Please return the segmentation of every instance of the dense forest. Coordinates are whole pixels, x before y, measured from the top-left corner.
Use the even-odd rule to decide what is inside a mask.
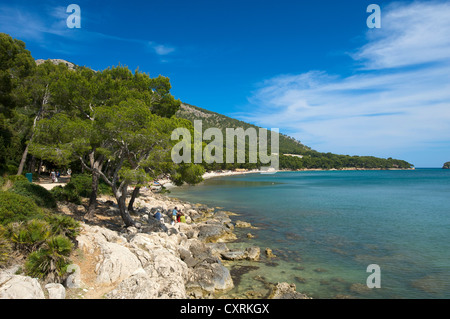
[[[134,223],[125,204],[128,186],[135,186],[134,197],[138,194],[139,187],[163,175],[169,176],[175,184],[188,183],[194,184],[201,181],[204,168],[190,163],[175,164],[171,159],[171,151],[174,144],[170,137],[173,130],[182,127],[192,131],[192,122],[174,116],[181,103],[170,94],[171,86],[168,77],[160,76],[153,78],[137,69],[134,73],[124,66],[110,67],[100,72],[56,60],[41,61],[37,63],[26,48],[25,43],[0,32],[0,173],[8,175],[22,175],[27,172],[34,173],[36,179],[44,166],[49,170],[57,168],[64,170],[70,167],[74,174],[83,172],[92,175],[92,186],[87,216],[94,211],[100,179],[108,185],[115,197],[125,224],[129,226]]]

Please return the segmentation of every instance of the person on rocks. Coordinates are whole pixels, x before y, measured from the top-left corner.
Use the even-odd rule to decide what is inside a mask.
[[[161,212],[159,208],[154,215],[154,217],[156,220],[161,221]]]
[[[173,225],[177,222],[177,218],[178,210],[176,206],[172,212],[172,220],[171,225]]]

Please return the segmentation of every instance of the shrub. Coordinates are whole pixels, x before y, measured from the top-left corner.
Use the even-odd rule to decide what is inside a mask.
[[[91,192],[92,184],[92,179],[91,175],[85,174],[79,174],[71,177],[70,182],[63,188],[69,187],[75,190],[78,195],[82,197],[89,197]]]
[[[90,196],[92,188],[92,176],[88,174],[79,174],[71,177],[70,181],[65,187],[72,185],[74,186],[79,196],[87,198]],[[110,186],[105,183],[101,178],[98,186],[98,194],[111,194],[112,192]]]
[[[29,255],[25,264],[25,271],[27,275],[42,279],[47,282],[62,282],[67,271],[67,267],[71,262],[68,257],[71,252],[73,244],[69,239],[63,236],[53,236],[48,238],[42,248],[37,251],[32,253]]]
[[[9,242],[4,238],[0,236],[0,267],[6,265],[9,259],[11,251],[12,250],[10,242]]]
[[[14,183],[12,187],[9,191],[18,194],[28,197],[33,199],[38,206],[48,208],[56,208],[56,201],[51,192],[39,185],[31,183],[27,180],[23,181],[24,180],[19,180]]]
[[[21,175],[9,175],[5,178],[10,181],[14,183],[18,181],[24,181],[28,182],[28,180],[25,176]]]
[[[6,225],[11,222],[18,221],[26,221],[36,217],[42,217],[42,211],[31,198],[26,197],[22,195],[10,192],[0,192],[0,224]]]
[[[57,236],[55,235],[60,235],[65,236],[71,240],[74,241],[80,233],[80,223],[69,216],[52,214],[46,217],[46,221],[50,224],[52,235]]]
[[[79,205],[81,204],[81,200],[79,195],[74,185],[69,183],[65,187],[59,186],[54,187],[51,191],[50,191],[54,198],[59,201],[65,201],[74,203]]]
[[[33,219],[25,223],[21,222],[17,222],[11,223],[6,226],[6,235],[14,245],[16,249],[26,253],[29,253],[37,249],[50,237],[51,233],[51,226],[44,220],[37,219]]]
[[[78,204],[81,204],[81,200],[80,197],[89,198],[91,193],[92,187],[92,176],[88,174],[78,174],[72,176],[70,182],[63,187],[59,186],[53,188],[51,191],[52,194],[55,199],[61,201],[66,201]],[[98,194],[112,194],[111,187],[108,186],[104,181],[100,180],[98,187]]]

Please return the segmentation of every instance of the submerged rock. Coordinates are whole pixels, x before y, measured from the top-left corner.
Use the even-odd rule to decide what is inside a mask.
[[[236,220],[235,226],[239,228],[252,228],[252,225],[248,222],[238,220],[237,222]]]
[[[265,251],[265,253],[268,258],[273,258],[277,256],[273,254],[272,249],[268,248],[266,248]]]
[[[291,284],[284,282],[282,283],[277,283],[273,289],[272,290],[269,296],[269,299],[311,299],[311,298],[304,294],[302,294],[296,291],[296,287],[295,284]]]
[[[260,248],[258,247],[250,247],[243,250],[238,250],[226,251],[222,253],[221,252],[221,257],[226,260],[248,260],[255,261],[259,260],[260,256]]]
[[[228,228],[221,224],[201,224],[196,228],[199,230],[198,237],[199,239],[203,240],[208,243],[215,242],[219,242],[217,241],[224,242],[231,241],[237,239],[236,235]]]

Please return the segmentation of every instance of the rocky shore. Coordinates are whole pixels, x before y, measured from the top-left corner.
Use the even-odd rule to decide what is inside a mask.
[[[252,227],[249,223],[235,220],[236,216],[229,212],[214,209],[201,204],[188,203],[144,190],[134,203],[135,211],[133,215],[138,227],[123,228],[116,202],[106,196],[100,198],[95,220],[83,221],[85,206],[66,203],[59,203],[59,210],[63,213],[70,215],[81,222],[82,232],[77,238],[78,246],[72,257],[71,274],[63,284],[45,284],[36,279],[16,274],[18,267],[0,271],[0,298],[75,299],[146,299],[253,298],[309,298],[297,291],[294,284],[264,282],[264,278],[259,278],[267,288],[265,292],[255,293],[254,291],[238,295],[229,293],[236,286],[230,269],[236,261],[245,260],[257,264],[261,259],[262,253],[267,258],[275,257],[267,246],[261,254],[261,247],[251,246],[241,249],[229,249],[226,243],[236,241],[235,227]],[[170,224],[170,213],[175,206],[181,209],[186,217],[186,223]],[[163,219],[161,223],[152,216],[158,207],[163,211]]]

